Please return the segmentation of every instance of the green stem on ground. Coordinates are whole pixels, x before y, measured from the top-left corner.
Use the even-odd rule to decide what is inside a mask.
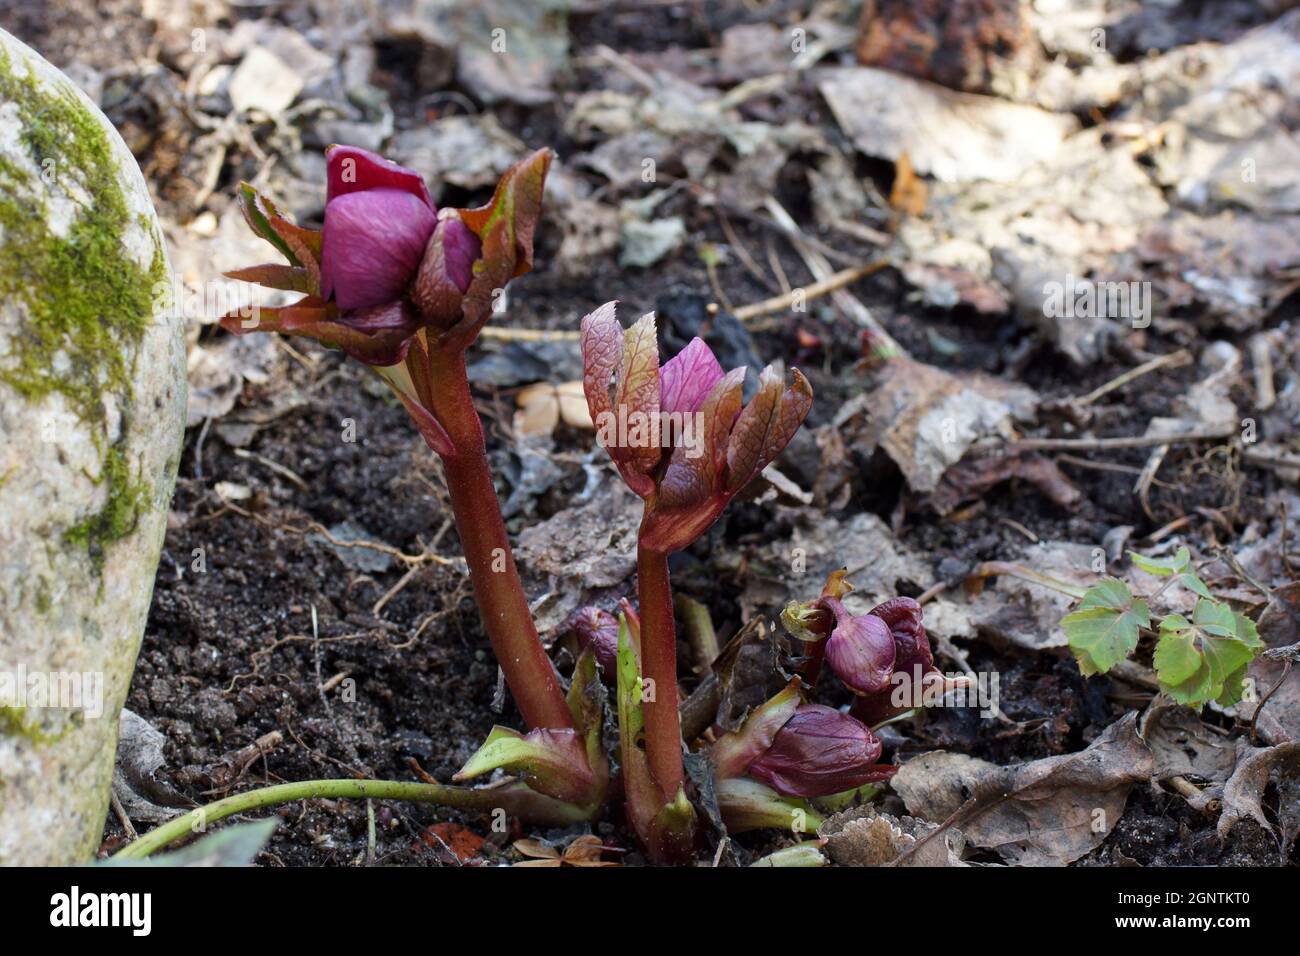
[[[590,819],[593,809],[564,803],[518,786],[490,788],[469,788],[403,781],[348,779],[325,779],[282,784],[233,795],[170,820],[135,840],[114,854],[114,859],[142,859],[176,841],[192,834],[202,832],[211,824],[232,815],[303,799],[335,798],[403,800],[432,803],[462,809],[492,810],[500,808],[512,815],[548,825],[559,826]]]
[[[684,776],[680,722],[677,695],[677,652],[673,602],[666,554],[640,547],[637,556],[638,584],[641,624],[641,660],[643,677],[653,682],[654,698],[643,702],[646,754],[651,774],[665,804],[672,803],[683,785]]]
[[[680,594],[675,596],[675,606],[682,616],[689,642],[695,654],[697,672],[701,675],[711,674],[713,664],[720,652],[717,636],[707,606],[685,595]]]
[[[455,452],[442,458],[456,524],[484,626],[513,697],[526,722],[533,728],[572,728],[573,720],[555,671],[536,630],[510,546],[486,454],[483,429],[472,400],[462,350],[441,350],[432,346],[427,353],[427,393],[421,396],[450,438]]]

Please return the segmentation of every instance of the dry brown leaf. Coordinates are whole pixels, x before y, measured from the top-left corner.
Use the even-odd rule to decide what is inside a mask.
[[[895,165],[895,177],[889,199],[890,205],[899,213],[910,216],[918,217],[924,214],[928,199],[928,188],[923,180],[916,175],[908,153],[904,151],[898,158]]]
[[[1192,776],[1215,783],[1224,783],[1232,773],[1236,762],[1236,748],[1232,741],[1201,721],[1197,714],[1189,708],[1157,700],[1143,714],[1139,731],[1154,759],[1153,780],[1164,780],[1174,776]]]
[[[516,436],[523,437],[551,434],[562,419],[570,427],[588,430],[595,429],[589,413],[581,380],[558,384],[539,383],[522,388],[515,398],[519,409],[514,415],[513,426]]]
[[[1288,850],[1300,833],[1300,741],[1293,741],[1266,748],[1254,748],[1243,738],[1238,743],[1237,766],[1224,788],[1222,813],[1217,826],[1219,838],[1225,838],[1240,819],[1252,819],[1265,829],[1274,833],[1274,827],[1264,812],[1264,797],[1271,781],[1276,785],[1279,806],[1278,821],[1281,826],[1283,846]]]
[[[908,816],[896,817],[870,806],[849,809],[832,817],[818,831],[827,841],[827,852],[837,865],[865,867],[890,865],[927,835],[938,829],[937,825]],[[959,829],[951,828],[931,841],[901,864],[908,867],[953,866],[967,866],[960,860],[965,841]]]
[[[893,789],[903,797],[909,812],[938,824],[952,817],[970,845],[994,849],[1013,865],[1067,865],[1101,844],[1121,817],[1131,787],[1150,778],[1154,764],[1150,753],[1136,732],[1136,714],[1130,713],[1106,729],[1089,747],[1078,753],[1002,767],[969,756],[940,751],[926,754],[904,764],[892,782]]]
[[[559,867],[563,866],[592,867],[620,866],[621,863],[601,860],[601,855],[606,849],[599,838],[592,833],[576,837],[561,851],[549,844],[535,839],[521,839],[512,844],[514,849],[530,859],[514,864],[519,867]]]

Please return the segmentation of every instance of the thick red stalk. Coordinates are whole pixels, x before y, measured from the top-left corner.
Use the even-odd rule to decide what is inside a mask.
[[[463,351],[433,348],[428,353],[429,371],[427,395],[421,395],[453,443],[455,452],[442,458],[456,524],[483,623],[514,700],[530,728],[570,728],[574,724],[555,671],[537,633],[513,557],[487,459],[482,426],[471,398]],[[419,361],[418,350],[413,348],[411,361]]]
[[[643,677],[653,681],[654,700],[643,702],[647,759],[651,773],[665,803],[673,802],[683,783],[682,746],[677,694],[676,641],[673,604],[666,554],[641,547],[638,551],[638,591],[641,621],[641,658]]]

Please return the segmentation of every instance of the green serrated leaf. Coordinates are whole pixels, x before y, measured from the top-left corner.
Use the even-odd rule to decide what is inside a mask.
[[[1197,604],[1190,622],[1180,615],[1168,615],[1161,624],[1161,635],[1154,661],[1162,689],[1180,703],[1198,708],[1211,700],[1233,703],[1240,699],[1245,668],[1257,650],[1258,636],[1253,629],[1253,622],[1233,612],[1226,604],[1203,598]]]
[[[1238,670],[1229,675],[1225,681],[1223,690],[1216,699],[1216,703],[1223,707],[1233,706],[1243,698],[1245,691],[1245,680],[1248,664],[1243,664]]]
[[[1162,681],[1172,686],[1180,684],[1194,676],[1202,665],[1202,659],[1194,644],[1190,631],[1184,630],[1167,630],[1163,628],[1154,655],[1154,664]]]
[[[1240,614],[1234,614],[1235,628],[1235,633],[1238,639],[1247,646],[1255,650],[1262,649],[1265,645],[1259,636],[1256,624],[1252,619]]]
[[[1208,599],[1213,600],[1213,596],[1206,586],[1195,573],[1189,571],[1180,575],[1178,579],[1178,583],[1202,597]]]
[[[1149,607],[1144,600],[1135,599],[1125,584],[1116,578],[1105,578],[1086,592],[1078,610],[1062,619],[1062,624],[1081,671],[1086,676],[1105,672],[1129,655],[1138,645],[1139,629],[1150,625]]]
[[[1193,624],[1211,634],[1221,637],[1235,637],[1237,629],[1235,616],[1229,606],[1210,599],[1199,599],[1195,608],[1193,616]]]

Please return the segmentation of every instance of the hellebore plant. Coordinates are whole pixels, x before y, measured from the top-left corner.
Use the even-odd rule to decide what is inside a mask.
[[[456,778],[469,779],[502,767],[514,771],[533,791],[574,806],[596,808],[604,794],[607,763],[590,730],[590,688],[581,676],[596,672],[584,659],[567,698],[536,631],[508,541],[486,455],[484,434],[469,391],[464,354],[488,319],[504,285],[531,268],[533,239],[551,152],[539,150],[506,171],[488,205],[474,209],[437,209],[420,175],[358,147],[336,146],[327,150],[327,187],[323,229],[317,233],[289,222],[270,201],[245,184],[240,186],[239,203],[249,225],[289,260],[232,272],[230,277],[305,294],[290,306],[260,309],[253,324],[240,315],[225,316],[222,325],[234,334],[268,331],[313,338],[367,364],[392,387],[430,448],[440,456],[460,537],[484,627],[520,712],[533,730],[526,736],[499,726]]]
[[[700,338],[660,366],[653,314],[623,330],[611,302],[582,319],[585,394],[599,437],[621,477],[644,502],[637,555],[639,614],[624,600],[619,616],[584,607],[567,622],[580,647],[567,693],[538,635],[508,541],[467,379],[465,358],[508,281],[529,270],[550,151],[537,151],[506,171],[487,206],[437,210],[420,175],[363,149],[330,147],[323,229],[298,227],[247,183],[239,188],[239,204],[250,226],[288,260],[235,271],[231,277],[302,295],[290,305],[225,316],[221,324],[232,333],[273,332],[311,338],[365,363],[391,386],[429,447],[440,456],[460,539],[485,630],[528,732],[498,726],[454,778],[459,783],[504,770],[508,778],[478,787],[397,781],[313,780],[238,794],[164,824],[120,851],[121,857],[141,857],[229,814],[308,797],[366,797],[418,800],[479,810],[500,809],[529,822],[556,825],[592,820],[603,808],[611,770],[602,739],[606,681],[614,686],[620,735],[620,771],[628,821],[654,861],[687,860],[694,849],[695,811],[688,797],[678,705],[676,635],[667,557],[699,540],[737,495],[783,451],[810,411],[812,388],[796,369],[788,386],[780,364],[763,369],[751,401],[743,403],[744,368],[725,372]],[[935,671],[918,604],[898,598],[855,618],[839,602],[850,587],[838,573],[815,602],[789,605],[782,619],[810,648],[799,677],[712,746],[719,807],[729,828],[817,826],[823,810],[866,793],[891,775],[870,725],[897,712],[885,695],[896,674],[913,668],[917,680]],[[851,715],[806,700],[824,661],[859,698]]]
[[[222,320],[230,332],[269,331],[308,337],[338,348],[371,367],[391,385],[429,446],[441,457],[462,544],[486,631],[524,719],[534,728],[572,729],[573,722],[556,674],[538,638],[512,556],[487,461],[483,431],[469,391],[464,354],[492,313],[493,301],[509,280],[531,269],[533,237],[551,152],[542,149],[512,167],[501,180],[490,203],[478,209],[436,209],[420,175],[357,147],[331,147],[327,152],[327,193],[323,229],[317,233],[292,224],[247,184],[240,186],[240,205],[251,227],[288,257],[290,265],[263,265],[230,273],[230,277],[306,294],[301,300],[282,308],[261,308],[254,324],[235,314]]]
[[[643,841],[668,857],[685,855],[694,831],[694,816],[685,795],[677,685],[674,607],[668,571],[668,554],[687,548],[714,524],[729,502],[782,452],[806,418],[812,403],[812,388],[797,369],[788,389],[781,366],[769,366],[760,374],[757,394],[742,409],[743,367],[725,373],[704,341],[695,337],[679,354],[660,366],[653,313],[646,315],[625,331],[617,321],[614,301],[583,318],[581,330],[585,394],[598,437],[627,485],[643,500],[643,516],[638,535],[638,570],[640,678],[653,693],[643,695],[645,752],[628,748],[626,740],[636,736],[623,724],[625,785],[631,816]],[[623,679],[622,643],[618,675]]]
[[[722,735],[711,749],[719,808],[730,833],[758,827],[783,827],[798,831],[819,825],[819,808],[830,809],[875,793],[874,784],[889,780],[898,768],[878,763],[883,746],[872,730],[907,709],[898,700],[911,700],[914,682],[935,682],[944,692],[967,683],[967,678],[945,678],[935,667],[919,604],[910,598],[895,598],[882,603],[863,616],[848,613],[841,600],[852,588],[840,570],[831,575],[821,597],[812,602],[789,604],[781,617],[788,631],[811,647],[801,676],[796,676],[782,691],[753,711],[738,730]],[[816,685],[823,660],[857,698],[849,714],[805,700]]]

